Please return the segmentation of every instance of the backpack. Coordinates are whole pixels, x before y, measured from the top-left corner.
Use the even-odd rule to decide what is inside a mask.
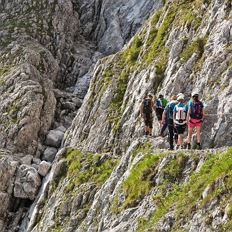
[[[151,99],[144,99],[143,104],[143,111],[145,114],[149,114],[152,113],[152,109],[151,104],[151,102],[152,104]]]
[[[167,110],[167,117],[170,121],[170,119],[173,120],[173,111],[175,106],[175,103],[170,103],[169,105],[168,103]],[[170,107],[173,106],[174,106],[174,107]]]
[[[156,102],[156,108],[163,108],[162,103],[163,102],[159,99],[157,99]]]
[[[186,123],[186,119],[187,113],[186,115],[186,110],[185,106],[176,106],[176,115],[175,122],[178,124],[184,124]]]
[[[190,117],[194,119],[202,119],[203,117],[203,107],[204,107],[202,102],[199,101],[194,103],[193,101],[191,105],[190,106],[191,108],[191,112]]]

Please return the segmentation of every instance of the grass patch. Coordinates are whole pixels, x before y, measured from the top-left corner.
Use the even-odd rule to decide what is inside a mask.
[[[186,63],[192,56],[195,52],[198,56],[198,58],[199,60],[202,56],[204,52],[204,47],[207,41],[207,39],[205,38],[198,38],[190,44],[184,49],[180,55],[181,60],[180,58],[181,63]]]
[[[114,167],[116,166],[118,162],[116,159],[111,158],[103,159],[102,161],[102,155],[98,154],[94,154],[90,153],[84,154],[80,151],[75,149],[71,149],[68,151],[67,158],[67,167],[68,165],[67,177],[70,181],[70,183],[68,187],[68,191],[70,191],[84,183],[86,183],[90,181],[93,182],[99,187],[108,179],[112,172]]]
[[[149,179],[150,175],[154,174],[155,167],[161,157],[158,155],[153,155],[149,154],[150,155],[145,155],[145,156],[131,171],[131,173],[127,180],[123,183],[123,191],[126,197],[125,202],[124,202],[122,207],[125,208],[136,206],[152,188],[152,184],[150,180]]]
[[[126,58],[126,62],[132,63],[132,64],[136,62],[141,50],[141,48],[143,44],[143,43],[139,36],[138,35],[136,36],[135,37],[131,46],[127,51],[125,54]]]
[[[153,42],[151,45],[151,47],[148,53],[145,57],[146,62],[149,63],[150,63],[160,55],[162,50],[165,45],[166,38],[171,27],[173,21],[174,21],[176,14],[177,7],[174,3],[168,10],[168,11],[162,23],[157,32]]]
[[[185,218],[185,220],[189,220],[191,218],[193,210],[195,211],[203,207],[207,202],[207,200],[203,200],[201,196],[206,187],[210,185],[214,185],[218,180],[222,178],[227,177],[224,181],[224,188],[223,186],[215,188],[209,195],[207,198],[211,200],[215,197],[224,194],[228,194],[229,198],[232,191],[232,147],[227,152],[214,155],[213,156],[209,155],[208,159],[202,167],[200,172],[193,174],[190,179],[189,182],[181,186],[176,185],[174,189],[166,196],[160,195],[162,196],[157,197],[162,199],[162,203],[156,210],[153,216],[149,221],[145,222],[140,226],[139,231],[144,231],[145,228],[153,228],[154,226],[166,213],[175,208],[176,216],[176,223],[173,229],[179,228],[178,222],[180,221],[180,218]],[[185,206],[188,205],[188,207]]]

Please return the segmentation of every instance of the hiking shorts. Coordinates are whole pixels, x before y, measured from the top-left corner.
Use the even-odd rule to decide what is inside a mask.
[[[186,124],[182,125],[177,124],[175,125],[177,132],[178,135],[183,134],[184,134],[186,128]]]
[[[164,109],[161,108],[157,108],[156,110],[156,114],[158,121],[161,121],[162,120],[162,116]]]
[[[150,127],[148,128],[153,128],[153,124],[152,126],[153,122],[152,114],[144,114],[144,118],[145,126]]]
[[[191,128],[200,127],[201,129],[202,125],[202,120],[200,119],[192,119],[192,117],[189,121],[188,127]]]

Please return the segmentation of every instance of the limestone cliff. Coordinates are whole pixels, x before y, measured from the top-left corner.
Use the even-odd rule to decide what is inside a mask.
[[[152,231],[231,231],[231,148],[226,147],[232,145],[232,103],[232,68],[231,63],[232,21],[231,0],[195,1],[166,1],[165,6],[153,15],[143,26],[132,40],[118,53],[99,60],[94,69],[91,84],[82,106],[65,135],[63,151],[58,155],[43,192],[34,203],[30,213],[26,217],[22,230],[26,228],[34,232],[45,231]],[[188,98],[193,90],[198,90],[202,99],[205,103],[207,115],[203,130],[203,151],[183,151],[168,152],[159,148],[165,148],[165,140],[157,137],[148,139],[142,137],[143,124],[139,115],[139,106],[146,90],[157,94],[162,93],[167,96],[181,92]],[[155,129],[154,136],[159,132]],[[92,36],[96,35],[87,31]]]
[[[118,12],[119,7],[116,3],[110,4],[99,1],[82,1],[60,0],[48,1],[40,0],[24,1],[0,0],[0,107],[1,111],[0,122],[0,145],[1,151],[0,168],[0,181],[1,185],[0,194],[0,202],[2,206],[0,216],[0,231],[18,231],[20,223],[38,193],[42,180],[47,174],[61,144],[64,133],[71,123],[82,103],[82,99],[86,92],[91,75],[89,71],[99,58],[116,51],[121,48],[124,44],[137,30],[142,23],[148,18],[151,12],[162,5],[162,1],[130,1],[125,4],[122,13]],[[130,12],[130,18],[117,21],[127,25],[127,29],[123,30],[123,42],[120,36],[120,45],[112,49],[106,46],[104,53],[100,47],[100,42],[102,38],[111,40],[119,34],[120,27],[114,28],[115,23],[111,22],[115,19],[109,14],[105,14],[106,10],[124,18],[126,11]],[[89,80],[84,79],[84,86],[81,86],[81,81],[77,81],[87,74]],[[93,23],[94,33],[87,23]],[[78,94],[73,93],[76,84]],[[115,31],[115,36],[109,31]],[[114,42],[119,44],[116,37]],[[94,28],[96,23],[99,29]],[[92,34],[98,34],[97,38]],[[93,13],[89,14],[85,11]],[[89,32],[85,31],[89,28]]]
[[[2,206],[0,213],[0,231],[43,232],[132,231],[232,231],[231,212],[231,154],[232,138],[232,8],[231,0],[177,0],[173,1],[137,0],[122,1],[96,0],[16,1],[0,0],[0,107],[2,113],[0,119],[0,184],[0,202]],[[185,93],[186,101],[193,90],[198,90],[206,106],[207,115],[204,125],[202,136],[203,151],[183,151],[166,152],[166,140],[157,136],[159,130],[155,127],[153,139],[142,137],[143,123],[139,115],[139,107],[145,92],[149,91],[157,95],[161,93],[168,97],[179,92]],[[88,88],[88,92],[83,102],[81,101]]]

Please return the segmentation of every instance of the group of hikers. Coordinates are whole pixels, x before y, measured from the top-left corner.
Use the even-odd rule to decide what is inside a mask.
[[[198,92],[193,92],[189,101],[185,104],[185,97],[183,93],[180,93],[177,95],[172,96],[170,102],[168,102],[161,93],[158,98],[159,99],[154,100],[152,93],[147,93],[144,97],[143,101],[140,108],[140,112],[145,124],[144,130],[146,135],[152,136],[153,120],[153,112],[155,112],[159,123],[160,132],[160,136],[164,136],[166,128],[168,128],[169,138],[170,150],[174,150],[174,142],[176,143],[175,149],[180,149],[185,148],[184,143],[184,132],[188,126],[187,149],[191,149],[192,145],[192,141],[193,129],[196,128],[197,140],[196,148],[201,150],[201,131],[203,120],[205,116],[204,111],[204,104],[199,100],[199,96]]]

